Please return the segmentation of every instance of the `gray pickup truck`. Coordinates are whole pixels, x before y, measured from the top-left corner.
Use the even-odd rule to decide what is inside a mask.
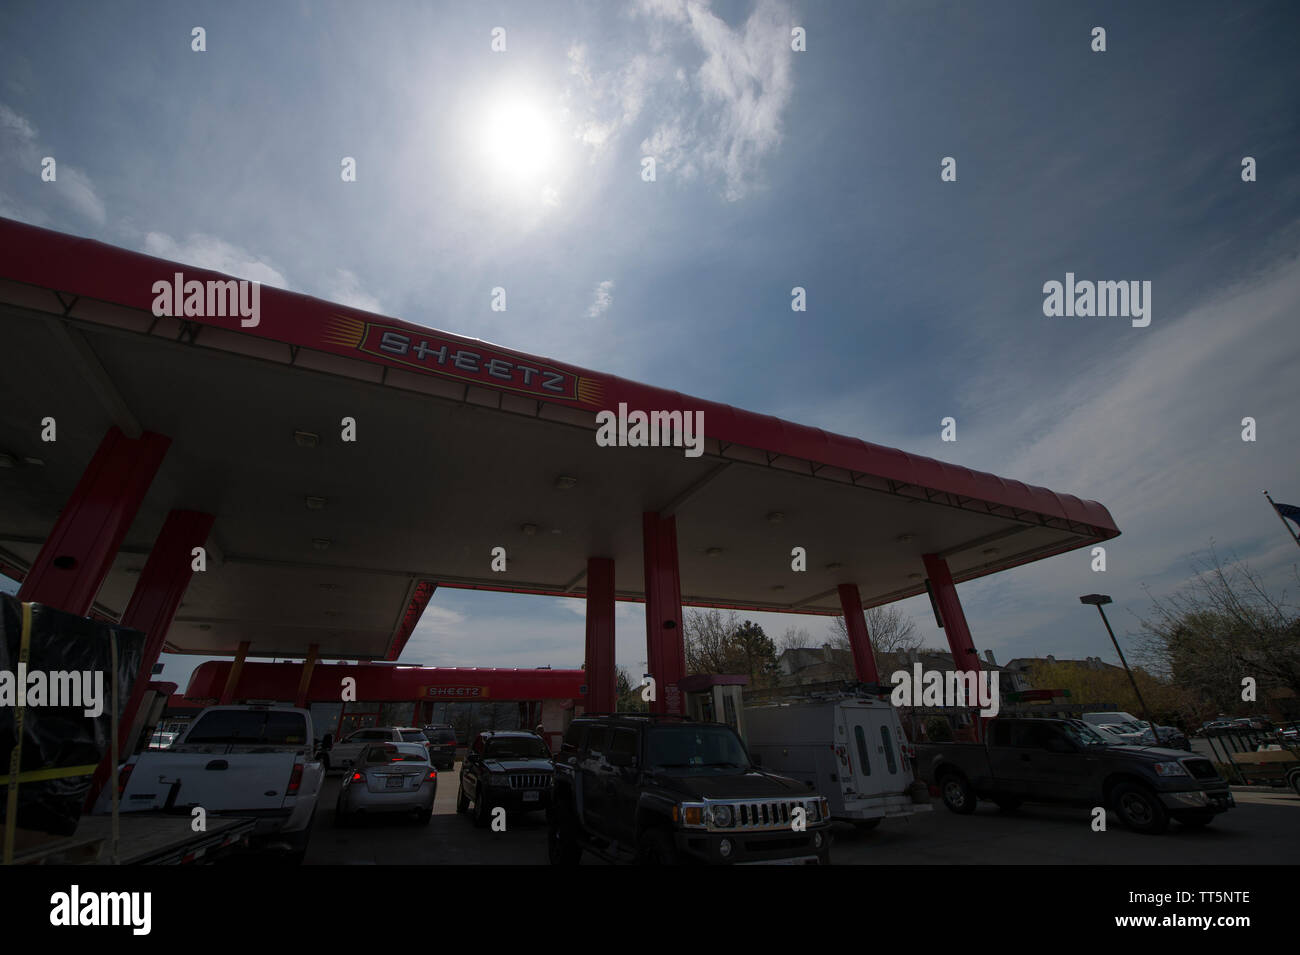
[[[1142,745],[1116,745],[1080,720],[995,718],[986,725],[984,743],[929,743],[916,745],[916,764],[924,781],[939,788],[946,806],[958,815],[974,813],[978,799],[989,799],[1005,810],[1013,810],[1023,802],[1049,802],[1091,807],[1103,806],[1116,812],[1129,829],[1152,834],[1165,831],[1171,818],[1189,827],[1202,827],[1235,804],[1228,785],[1208,759],[1182,751]]]

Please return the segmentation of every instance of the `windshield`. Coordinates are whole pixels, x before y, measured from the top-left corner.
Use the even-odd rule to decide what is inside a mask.
[[[1067,722],[1062,724],[1062,730],[1074,741],[1082,745],[1093,745],[1097,744],[1108,745],[1113,741],[1086,724],[1082,723]]]
[[[492,758],[549,758],[551,754],[545,743],[541,739],[534,737],[515,737],[489,740],[486,744],[485,756]]]
[[[654,727],[649,733],[647,751],[648,764],[651,769],[696,772],[749,771],[751,765],[744,747],[736,733],[726,726],[701,726],[680,725]]]

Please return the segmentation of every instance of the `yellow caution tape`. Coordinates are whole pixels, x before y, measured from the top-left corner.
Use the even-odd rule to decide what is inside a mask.
[[[81,766],[67,767],[57,767],[30,771],[18,774],[18,783],[36,782],[60,778],[90,775],[97,769],[97,764],[90,764]],[[9,785],[13,775],[0,776],[0,785]]]

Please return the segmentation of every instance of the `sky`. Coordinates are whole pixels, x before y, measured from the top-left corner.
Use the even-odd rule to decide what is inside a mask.
[[[1115,629],[1129,641],[1151,601],[1188,581],[1190,557],[1213,544],[1283,587],[1300,554],[1260,492],[1300,505],[1300,129],[1300,7],[1293,3],[790,2],[786,0],[418,3],[10,3],[0,15],[0,215],[309,294],[1099,501],[1122,528],[1097,574],[1086,548],[966,584],[959,589],[976,646],[1006,659],[1034,655],[1115,657],[1082,592],[1111,593]],[[438,590],[402,658],[431,665],[579,666],[583,655],[582,601]],[[1151,282],[1150,325],[1136,328],[1128,318],[1045,316],[1043,285],[1077,279]],[[646,657],[642,607],[619,605],[617,661],[638,673]],[[824,639],[826,618],[747,613],[776,638],[792,626]],[[947,646],[923,597],[903,602],[929,646]],[[164,677],[184,684],[193,660],[168,656]],[[491,311],[489,289],[509,288],[509,310]],[[57,182],[40,181],[43,157],[57,158]],[[806,289],[807,311],[790,310],[793,286]],[[941,441],[941,419],[957,420],[957,441]],[[356,160],[356,181],[342,181],[344,157]],[[941,178],[943,157],[955,158],[955,181]],[[1255,441],[1242,441],[1244,417],[1255,419]],[[792,50],[792,28],[803,28],[805,50]],[[1254,159],[1255,181],[1243,181],[1243,157]]]

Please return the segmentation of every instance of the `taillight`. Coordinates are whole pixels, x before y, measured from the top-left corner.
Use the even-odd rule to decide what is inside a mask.
[[[363,777],[360,772],[354,772],[351,777],[351,782],[357,782],[362,781]]]
[[[287,789],[287,795],[296,795],[300,787],[303,771],[303,763],[295,763],[292,770]]]
[[[118,793],[119,797],[123,794],[135,764],[129,763],[119,769],[118,786]]]
[[[427,778],[431,780],[436,780],[437,776],[436,770],[430,770]]]

